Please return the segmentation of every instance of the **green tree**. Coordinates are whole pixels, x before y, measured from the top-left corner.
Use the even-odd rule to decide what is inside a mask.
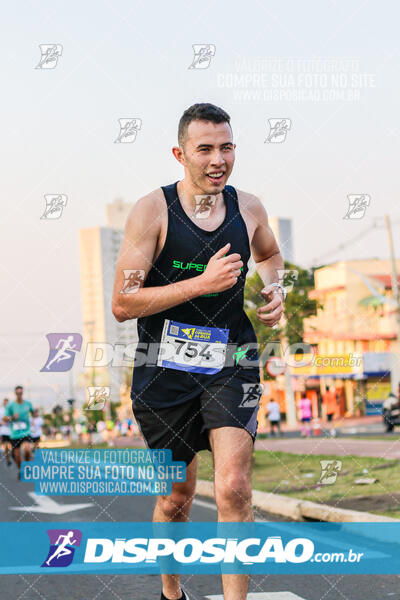
[[[304,326],[303,319],[316,314],[317,308],[321,306],[318,301],[308,298],[308,292],[314,288],[314,269],[308,270],[302,268],[294,264],[285,261],[285,270],[297,272],[297,279],[292,278],[289,273],[284,279],[284,285],[287,286],[289,282],[285,279],[290,279],[293,285],[293,289],[287,295],[284,305],[284,312],[286,319],[286,326],[284,330],[279,326],[275,329],[268,328],[260,322],[257,316],[257,308],[266,304],[264,297],[261,294],[261,290],[265,287],[262,281],[256,270],[251,276],[247,278],[244,295],[246,312],[255,330],[259,344],[262,348],[269,342],[279,342],[281,334],[284,334],[287,339],[289,344],[303,342]]]

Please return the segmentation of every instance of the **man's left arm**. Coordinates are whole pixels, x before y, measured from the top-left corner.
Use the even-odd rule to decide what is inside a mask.
[[[253,197],[252,215],[256,220],[256,226],[251,243],[251,249],[253,258],[255,262],[257,271],[264,284],[264,288],[261,292],[267,303],[257,309],[257,316],[261,322],[270,327],[278,323],[283,313],[284,292],[280,287],[272,284],[282,283],[279,276],[279,271],[284,269],[284,262],[274,235],[269,225],[267,213],[260,199]]]

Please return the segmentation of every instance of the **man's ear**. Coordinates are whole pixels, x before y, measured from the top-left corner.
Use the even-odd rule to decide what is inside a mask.
[[[172,148],[172,152],[177,161],[183,165],[185,165],[185,160],[183,150],[181,147],[176,146]]]

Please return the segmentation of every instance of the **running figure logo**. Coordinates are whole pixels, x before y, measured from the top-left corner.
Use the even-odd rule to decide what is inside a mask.
[[[360,219],[364,217],[367,208],[370,204],[371,197],[367,194],[351,194],[347,196],[349,204],[348,210],[346,214],[342,219]]]
[[[94,386],[90,386],[86,389],[88,389],[89,399],[85,408],[85,410],[103,410],[108,399],[109,401],[111,388],[110,387]]]
[[[216,48],[214,44],[194,44],[192,46],[194,53],[194,57],[191,65],[187,68],[192,69],[207,69],[211,62],[211,58],[215,56]]]
[[[286,292],[288,293],[292,291],[295,283],[298,279],[299,274],[298,270],[290,269],[277,269],[278,279],[280,284],[286,288]]]
[[[120,291],[121,294],[132,294],[137,293],[140,288],[140,283],[144,281],[145,270],[139,270],[123,269],[124,277],[125,281],[123,287]]]
[[[192,339],[195,332],[195,328],[187,328],[183,329],[182,327],[182,333],[183,333],[188,337],[191,339]]]
[[[275,119],[268,119],[270,129],[269,134],[264,143],[283,143],[286,139],[287,133],[291,128],[291,120],[287,118],[278,119],[274,118]]]
[[[329,460],[320,460],[321,470],[321,475],[318,484],[327,485],[331,485],[335,483],[339,472],[341,471],[342,465],[342,461],[334,459]]]
[[[35,69],[53,69],[57,66],[58,62],[58,58],[62,55],[63,46],[60,44],[40,44],[39,46],[41,53],[41,57],[39,62]]]
[[[136,139],[137,133],[141,128],[142,124],[142,120],[139,118],[122,118],[118,120],[120,126],[120,130],[116,140],[115,139],[114,143],[133,143]]]
[[[253,408],[257,406],[259,402],[260,398],[263,393],[263,385],[258,383],[252,384],[252,383],[242,384],[243,392],[243,399],[238,407],[249,408]]]
[[[62,372],[69,371],[72,367],[75,357],[75,353],[81,351],[82,341],[82,336],[78,333],[51,333],[46,335],[50,346],[48,359],[40,372]]]
[[[42,214],[41,219],[50,220],[60,219],[63,210],[67,203],[67,196],[63,194],[47,194],[44,196],[46,205],[43,215]]]
[[[236,364],[237,365],[241,359],[245,357],[248,349],[248,345],[247,348],[243,350],[239,346],[236,352],[232,354],[232,358],[235,358]]]
[[[56,529],[47,531],[50,541],[50,547],[47,557],[41,567],[67,567],[72,563],[74,556],[75,548],[80,546],[82,538],[82,533],[80,530],[70,529]]]
[[[195,195],[195,199],[196,207],[193,216],[200,219],[204,218],[208,218],[210,214],[212,206],[216,204],[216,195]]]

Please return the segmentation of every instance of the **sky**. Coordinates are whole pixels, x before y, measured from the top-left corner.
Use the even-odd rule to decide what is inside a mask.
[[[39,374],[48,352],[46,332],[82,330],[78,241],[78,229],[105,224],[105,204],[118,197],[132,203],[153,189],[183,178],[182,169],[172,155],[180,115],[194,102],[213,102],[229,112],[237,151],[230,184],[261,197],[268,214],[292,219],[295,261],[304,267],[348,259],[389,256],[386,231],[380,226],[384,214],[391,216],[396,255],[400,258],[400,223],[398,163],[399,151],[399,6],[395,1],[313,1],[301,2],[253,0],[227,3],[175,1],[155,3],[125,1],[61,2],[46,1],[9,3],[2,8],[2,50],[0,64],[3,77],[1,123],[1,236],[0,395],[19,382],[36,389],[37,397],[56,397],[55,385],[65,389],[67,375]],[[42,220],[46,194],[66,194],[67,203],[59,220]],[[120,118],[140,118],[141,126],[134,143],[116,143]],[[348,195],[367,194],[369,204],[362,219],[343,219],[348,209]],[[54,69],[36,68],[41,58],[39,44],[57,44],[63,47]],[[206,69],[191,68],[195,44],[211,44],[212,57]],[[286,138],[278,143],[265,142],[270,132],[269,119],[287,119]]]

